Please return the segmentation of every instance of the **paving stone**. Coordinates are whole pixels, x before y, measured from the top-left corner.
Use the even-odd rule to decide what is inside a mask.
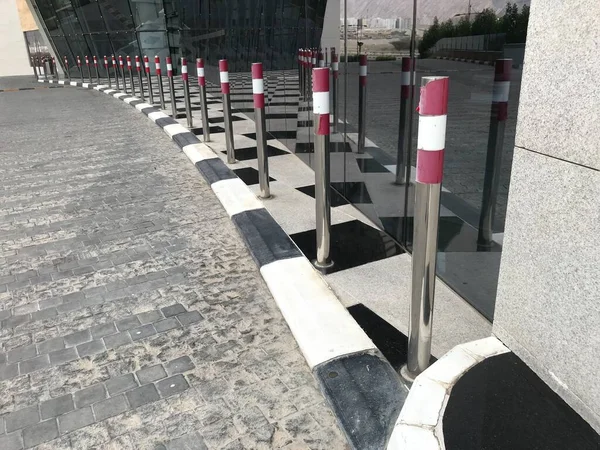
[[[137,378],[141,384],[145,384],[153,382],[161,379],[167,377],[167,374],[164,368],[160,365],[156,365],[144,368],[136,372]]]
[[[179,374],[162,380],[157,382],[156,385],[160,394],[163,398],[185,391],[189,386],[188,382],[183,375]]]
[[[50,362],[48,354],[44,354],[34,358],[23,361],[19,363],[19,373],[22,375],[30,373],[39,370],[43,369],[50,366]]]
[[[167,450],[208,450],[203,438],[198,432],[193,432],[169,441],[164,444],[164,448]]]
[[[21,434],[20,432],[17,432],[5,435],[0,435],[0,449],[5,450],[19,450],[23,449],[23,444]]]
[[[137,387],[138,385],[133,374],[128,374],[117,377],[109,379],[105,383],[108,392],[111,396]]]
[[[199,322],[204,319],[198,311],[191,311],[189,312],[188,312],[177,315],[178,320],[180,321],[183,326],[186,326],[195,323]]]
[[[52,366],[56,366],[78,359],[77,349],[72,347],[73,348],[68,348],[52,352],[49,354],[50,360]]]
[[[161,310],[165,317],[169,317],[177,315],[186,312],[186,309],[180,304],[175,304],[170,306],[166,307]]]
[[[64,337],[65,345],[68,347],[73,347],[86,342],[87,342],[93,339],[89,330],[85,330],[73,333]]]
[[[42,402],[40,406],[41,416],[42,420],[58,416],[68,412],[74,409],[74,404],[73,399],[71,394],[68,394],[49,400]]]
[[[5,418],[6,433],[10,433],[16,430],[21,429],[39,422],[40,418],[37,405],[34,405],[8,414]]]
[[[179,321],[174,317],[170,317],[165,319],[164,319],[154,323],[155,330],[159,333],[163,332],[176,328],[181,327],[181,325]]]
[[[145,404],[156,401],[160,398],[157,390],[154,384],[148,384],[127,392],[126,394],[128,401],[132,408],[136,408]]]
[[[121,332],[113,335],[107,336],[103,338],[105,345],[107,349],[113,349],[128,344],[132,342],[132,340],[128,332],[124,331],[126,332]]]
[[[18,376],[18,364],[0,364],[0,380],[2,381],[10,379],[15,377]]]
[[[102,324],[91,328],[91,332],[93,339],[97,339],[112,334],[117,333],[116,325],[112,322],[108,323]]]
[[[110,417],[120,414],[124,412],[129,408],[128,403],[126,399],[124,393],[115,397],[112,397],[106,400],[100,402],[93,405],[93,410],[97,421],[101,421]]]
[[[21,347],[11,350],[7,352],[7,363],[13,363],[29,359],[35,357],[37,354],[36,344],[32,344],[27,346]]]
[[[56,419],[53,418],[23,430],[23,442],[25,448],[30,448],[35,446],[52,440],[58,437],[59,433]]]
[[[138,314],[137,316],[141,324],[153,323],[158,321],[162,319],[162,314],[158,311],[149,311]]]
[[[86,406],[105,399],[106,397],[106,392],[105,388],[103,384],[97,384],[76,392],[74,394],[74,400],[76,408],[82,408]]]
[[[38,351],[40,354],[49,353],[63,349],[65,346],[64,340],[61,336],[47,340],[43,341],[37,344],[38,348]]]
[[[102,339],[96,340],[81,344],[76,347],[78,353],[81,358],[99,353],[104,351],[105,349],[104,343]]]
[[[64,434],[92,424],[95,420],[90,406],[89,406],[82,409],[78,409],[61,416],[58,419],[59,428],[61,434]]]
[[[182,373],[191,370],[195,367],[192,361],[189,356],[185,356],[178,358],[169,362],[165,364],[165,368],[168,374],[171,375]]]
[[[156,334],[156,330],[153,324],[146,324],[134,329],[129,330],[130,335],[132,340],[136,341]]]
[[[117,329],[120,331],[126,331],[140,326],[140,321],[138,317],[136,316],[132,316],[127,318],[120,320],[116,322]]]

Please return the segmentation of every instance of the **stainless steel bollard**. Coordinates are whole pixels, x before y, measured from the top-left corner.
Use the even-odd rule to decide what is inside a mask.
[[[80,57],[78,55],[77,57],[77,64],[79,72],[80,73],[81,83],[85,82],[84,81],[82,66]]]
[[[173,120],[177,118],[177,112],[176,101],[175,90],[174,86],[173,73],[172,60],[170,56],[166,57],[167,73],[169,87],[170,95],[170,100]]]
[[[320,68],[324,68],[325,66],[324,54],[323,53],[321,49],[319,49],[318,54],[318,67]]]
[[[260,193],[260,197],[266,199],[271,197],[270,191],[269,180],[268,151],[266,133],[265,107],[263,70],[262,63],[253,63],[251,68],[252,74],[252,80],[253,96],[256,130],[257,152]]]
[[[145,96],[144,94],[143,81],[141,63],[140,57],[137,55],[135,56],[135,60],[136,70],[138,75],[139,85],[140,96],[141,100],[145,101]]]
[[[366,102],[367,90],[366,92],[367,84],[367,55],[359,55],[359,104],[358,135],[357,152],[360,154],[364,153],[366,138]]]
[[[492,102],[485,171],[482,202],[479,224],[478,241],[478,249],[483,250],[490,249],[493,245],[493,223],[500,179],[500,173],[503,149],[505,128],[507,119],[508,101],[510,89],[510,79],[512,63],[512,59],[500,59],[495,61],[495,75]]]
[[[187,58],[181,58],[181,72],[183,85],[184,95],[184,101],[188,128],[193,128],[193,119],[192,115],[191,102],[189,88]]]
[[[128,54],[126,58],[126,59],[130,82],[130,87],[132,95],[136,95],[134,80],[133,72],[132,67],[131,58]]]
[[[150,67],[148,55],[143,57],[144,61],[144,70],[145,70],[148,87],[148,92],[149,102],[152,106],[154,104],[154,100],[153,89],[150,71]]]
[[[223,109],[227,154],[227,163],[232,164],[236,162],[235,157],[235,150],[233,132],[233,128],[231,112],[230,85],[228,71],[228,64],[227,60],[223,59],[219,61],[220,79],[221,89],[223,97]]]
[[[89,83],[92,84],[92,77],[90,65],[89,59],[87,55],[85,57],[85,61],[88,73]]]
[[[157,77],[158,86],[161,109],[165,109],[164,91],[162,79],[162,73],[161,68],[160,59],[158,55],[155,55],[155,70]]]
[[[116,89],[118,90],[120,89],[119,80],[118,68],[116,60],[114,55],[111,55],[111,60],[112,66],[114,73],[115,77],[115,81]]]
[[[412,88],[413,90],[413,73],[414,65],[410,57],[402,57],[401,88],[400,110],[399,125],[398,148],[397,154],[396,173],[395,184],[402,185],[411,183],[407,178],[407,169],[410,164],[410,147],[408,141],[409,136],[408,123],[408,115],[413,113],[409,109],[409,104]]]
[[[333,132],[337,132],[338,126],[338,89],[339,67],[338,56],[335,52],[335,48],[332,48],[331,60],[332,80],[331,92],[332,102],[332,110]]]
[[[302,88],[301,90],[302,82],[302,49],[298,49],[298,82],[300,93],[301,96],[302,94]]]
[[[93,62],[95,70],[96,78],[96,84],[99,85],[100,83],[99,75],[99,71],[97,58],[94,54],[93,58]]]
[[[107,56],[105,54],[104,59],[104,66],[106,73],[108,81],[108,84],[109,88],[112,88],[112,82],[109,69],[109,65]]]
[[[203,141],[206,142],[210,141],[210,124],[208,118],[208,112],[206,90],[206,84],[204,68],[204,60],[201,58],[197,58],[197,76],[198,80],[200,101],[201,109],[201,114],[203,137]]]
[[[317,257],[313,264],[319,270],[325,271],[335,265],[330,257],[331,206],[330,191],[330,119],[329,110],[330,106],[329,91],[329,68],[316,68],[312,70],[313,88],[313,117],[315,132],[315,186]]]
[[[419,107],[419,118],[413,237],[412,274],[412,291],[409,316],[407,365],[401,368],[401,374],[406,381],[410,383],[428,367],[431,356],[432,324],[434,305],[439,210],[444,157],[449,77],[423,77]]]
[[[123,59],[121,55],[120,54],[118,58],[119,60],[119,65],[121,73],[123,84],[123,89],[125,93],[128,93],[124,65]]]
[[[71,79],[69,68],[68,60],[66,56],[64,56],[65,74],[66,74],[69,81],[70,83]]]
[[[53,55],[52,60],[52,72],[53,78],[57,79],[57,80],[59,79],[57,67],[55,58]]]

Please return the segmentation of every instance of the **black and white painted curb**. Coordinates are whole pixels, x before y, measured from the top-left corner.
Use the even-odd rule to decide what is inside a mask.
[[[482,65],[494,65],[494,61],[479,60],[463,58],[450,57],[440,56],[435,56],[435,59],[447,60],[452,61],[465,62]]]
[[[458,345],[451,350],[422,373],[415,379],[396,424],[387,447],[388,450],[412,449],[425,450],[445,450],[443,432],[443,416],[452,388],[465,373],[477,364],[490,357],[496,356],[511,351],[494,336]]]
[[[94,89],[121,100],[144,114],[164,131],[186,155],[211,187],[239,231],[297,342],[309,366],[319,383],[352,447],[356,449],[385,449],[407,392],[395,371],[337,298],[325,281],[286,233],[264,207],[262,203],[238,176],[228,168],[208,144],[200,142],[193,133],[164,112],[136,97],[102,85],[61,80],[37,80],[39,81]]]

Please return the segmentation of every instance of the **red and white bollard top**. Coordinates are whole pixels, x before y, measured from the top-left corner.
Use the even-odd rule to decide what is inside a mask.
[[[331,63],[331,68],[333,76],[334,79],[338,79],[339,74],[338,69],[339,71],[339,65],[338,58],[337,54],[333,51],[331,55],[332,62]]]
[[[418,110],[419,116],[417,147],[416,181],[425,184],[437,184],[442,183],[447,116],[449,77],[424,77],[420,93],[420,98]]]
[[[262,63],[253,63],[251,67],[252,77],[253,100],[254,104],[254,108],[264,109],[265,105],[264,94],[264,89],[263,68]]]
[[[76,58],[77,62],[77,65],[80,69],[81,67],[81,61],[80,56],[77,56]]]
[[[329,68],[315,68],[312,73],[313,77],[313,92],[312,96],[313,102],[313,115],[319,118],[315,128],[315,134],[320,135],[330,135],[330,119],[329,82]]]
[[[119,57],[118,55],[119,65],[122,71],[124,68],[124,63],[123,58],[120,54]]]
[[[401,98],[406,99],[410,98],[410,94],[412,89],[412,70],[414,66],[412,58],[408,57],[402,57],[401,82]]]
[[[302,67],[306,67],[306,52],[304,49],[300,49],[300,57],[301,65]]]
[[[316,49],[313,49],[311,53],[311,67],[317,67],[317,53]]]
[[[95,68],[98,68],[98,62],[96,57],[94,54],[93,59],[93,63]]]
[[[318,66],[321,68],[325,67],[324,55],[322,51],[320,49],[318,52]]]
[[[137,72],[140,72],[141,70],[141,63],[140,58],[137,54],[135,57],[135,64]]]
[[[53,67],[56,67],[56,63],[55,58],[53,55],[52,60]]]
[[[173,76],[173,71],[172,60],[170,56],[166,57],[167,74],[168,78],[172,78]]]
[[[359,82],[360,86],[366,86],[367,82],[367,55],[360,55],[359,58]]]
[[[126,57],[127,66],[129,71],[131,72],[132,68],[131,58],[128,54]]]
[[[109,65],[108,63],[108,59],[106,55],[104,57],[104,65],[105,69],[108,69]]]
[[[158,55],[155,55],[154,59],[155,65],[156,76],[161,76],[162,73],[161,68],[160,59]]]
[[[228,63],[226,59],[219,60],[220,80],[222,94],[230,94],[230,88],[228,68]]]
[[[506,121],[508,116],[508,103],[510,88],[510,80],[512,63],[512,59],[498,59],[495,63],[495,75],[492,99],[493,109],[495,106],[497,113],[496,117],[498,121]]]
[[[117,64],[116,59],[114,55],[111,55],[111,60],[113,69],[116,69]]]
[[[150,74],[150,70],[149,59],[147,55],[144,55],[143,59],[144,61],[144,66],[146,74]]]
[[[87,55],[85,56],[85,60],[86,66],[90,67],[89,66],[89,59]]]
[[[197,64],[197,71],[198,85],[201,86],[205,86],[206,82],[205,79],[204,60],[201,58],[197,58],[196,62]]]
[[[188,81],[188,72],[187,59],[183,57],[181,59],[181,70],[182,80],[186,82]]]

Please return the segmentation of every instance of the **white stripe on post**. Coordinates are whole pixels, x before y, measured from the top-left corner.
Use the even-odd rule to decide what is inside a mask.
[[[167,63],[167,70],[171,70],[172,72],[173,67],[171,63]]]
[[[254,94],[264,94],[264,80],[262,79],[252,79],[252,83],[253,91]]]
[[[220,72],[220,82],[223,83],[228,83],[229,81],[229,79],[228,72]]]
[[[329,114],[329,92],[313,92],[313,114]]]
[[[508,102],[509,98],[510,86],[510,81],[497,81],[494,82],[492,98],[492,102]]]
[[[430,151],[439,151],[445,149],[445,142],[447,118],[447,115],[433,116],[427,116],[419,115],[417,147],[419,150]]]
[[[205,75],[205,70],[202,66],[202,68],[197,68],[197,76],[200,77],[204,77]]]
[[[367,66],[362,66],[361,64],[359,71],[359,76],[367,76]]]
[[[410,72],[402,72],[401,77],[401,85],[406,86],[410,85]]]

